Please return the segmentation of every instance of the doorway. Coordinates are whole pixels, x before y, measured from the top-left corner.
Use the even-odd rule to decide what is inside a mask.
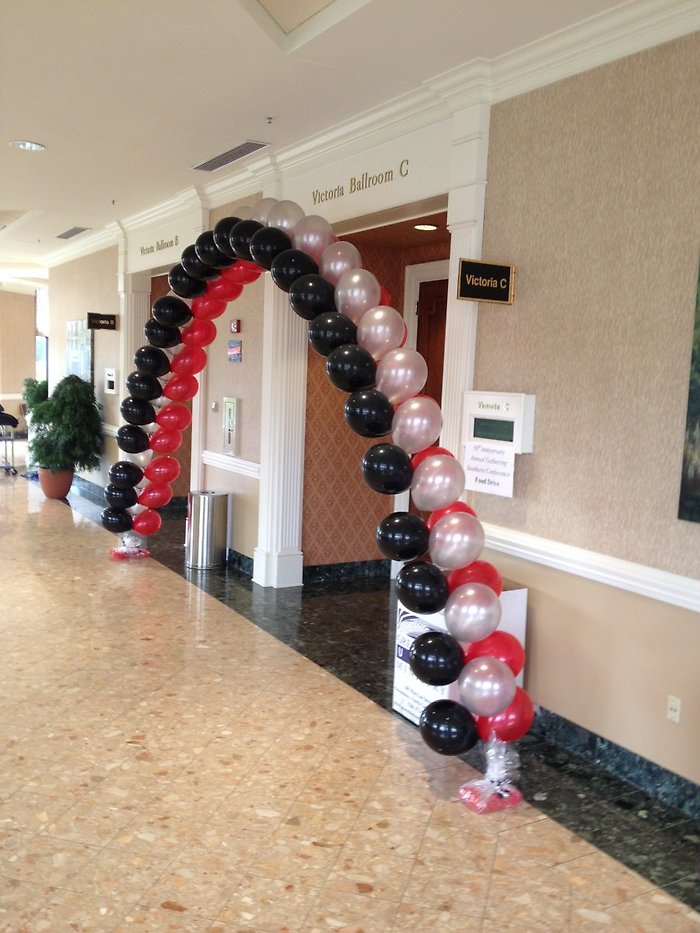
[[[416,348],[426,361],[428,369],[428,377],[422,393],[431,397],[440,405],[442,398],[442,389],[448,283],[447,278],[442,280],[424,281],[420,283],[418,300],[416,308],[417,322]]]

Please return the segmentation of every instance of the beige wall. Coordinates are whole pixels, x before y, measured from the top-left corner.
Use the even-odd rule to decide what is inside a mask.
[[[483,521],[689,577],[700,578],[700,524],[678,521],[677,512],[700,241],[700,140],[697,117],[697,72],[700,56],[700,37],[693,35],[496,105],[492,110],[483,258],[517,265],[516,296],[513,306],[480,305],[475,386],[480,389],[526,392],[537,395],[534,453],[517,457],[514,499],[475,495],[473,501]],[[495,554],[494,559],[516,582],[530,586],[529,683],[534,701],[685,776],[700,780],[697,738],[700,733],[700,680],[697,676],[700,620],[696,614]],[[683,698],[681,726],[666,722],[666,694]]]
[[[35,374],[35,297],[30,295],[8,292],[0,289],[0,402],[7,413],[19,416],[21,399],[8,396],[22,396],[24,378],[33,378]]]

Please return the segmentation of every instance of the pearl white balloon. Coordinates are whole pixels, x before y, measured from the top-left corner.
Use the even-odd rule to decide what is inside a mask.
[[[434,444],[440,434],[442,427],[442,416],[440,407],[435,400],[427,396],[416,396],[401,403],[394,412],[392,423],[392,442],[410,454],[421,451]]]
[[[378,364],[376,374],[376,388],[388,397],[391,404],[395,406],[419,393],[425,385],[428,374],[427,365],[424,358],[415,350],[408,348],[399,348],[386,353]]]
[[[123,452],[122,459],[133,463],[142,469],[144,469],[150,462],[154,454],[153,450],[150,448],[144,451],[136,453],[131,453]]]
[[[431,558],[441,569],[454,570],[472,563],[478,558],[484,546],[485,537],[483,527],[476,517],[466,512],[452,512],[440,518],[431,529],[429,547]]]
[[[345,272],[363,267],[360,253],[354,245],[346,241],[341,240],[330,244],[323,250],[319,262],[319,274],[335,286]]]
[[[289,235],[296,225],[304,216],[304,211],[297,203],[290,200],[281,200],[271,207],[267,215],[266,223],[268,227],[272,227],[283,230]]]
[[[403,344],[406,334],[406,327],[402,316],[394,308],[384,305],[378,305],[364,312],[359,321],[357,329],[357,344],[369,352],[377,362],[390,351],[399,348]]]
[[[233,216],[237,217],[240,220],[244,220],[251,219],[253,210],[251,206],[247,205],[243,205],[236,208],[233,212]]]
[[[465,479],[464,470],[460,464],[454,457],[441,454],[427,457],[416,467],[413,474],[411,486],[411,494],[415,507],[421,511],[433,511],[449,506],[459,498],[464,491]]]
[[[263,198],[254,205],[253,206],[251,214],[251,219],[256,221],[262,224],[266,224],[268,214],[272,207],[278,203],[277,199],[268,197],[267,198]]]
[[[312,258],[318,264],[324,251],[334,240],[334,234],[331,226],[323,217],[316,215],[307,215],[297,222],[291,236],[294,248],[304,252]]]
[[[470,642],[479,641],[487,637],[495,631],[500,623],[502,611],[500,600],[492,588],[483,583],[467,583],[456,588],[449,596],[445,608],[445,623],[449,633],[460,642]]]
[[[506,663],[494,657],[479,657],[467,663],[460,674],[458,680],[459,693],[463,703],[473,715],[489,717],[497,715],[505,710],[512,702],[515,696],[516,686],[514,675]]]
[[[363,268],[355,268],[342,274],[335,287],[335,302],[337,310],[357,324],[366,312],[380,301],[381,288],[377,279],[372,273]]]

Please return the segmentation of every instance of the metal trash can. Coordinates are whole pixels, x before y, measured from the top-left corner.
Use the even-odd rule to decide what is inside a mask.
[[[193,491],[188,494],[188,508],[186,528],[186,549],[185,560],[186,566],[192,569],[203,570],[219,568],[225,564],[228,532],[228,504],[229,494],[210,491]]]

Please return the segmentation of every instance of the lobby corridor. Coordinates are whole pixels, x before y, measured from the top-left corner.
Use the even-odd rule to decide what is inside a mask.
[[[528,801],[516,809],[486,816],[472,814],[455,797],[458,787],[478,774],[467,762],[432,754],[413,727],[386,709],[387,673],[372,697],[331,672],[344,662],[360,671],[369,632],[329,601],[317,604],[315,626],[327,625],[330,660],[325,669],[156,559],[121,562],[108,556],[117,539],[75,508],[45,498],[26,478],[1,475],[0,480],[0,546],[2,577],[0,712],[0,930],[12,933],[220,931],[224,933],[313,933],[317,931],[507,933],[578,931],[700,931],[700,915],[689,906],[698,824],[674,812],[657,813],[659,833],[675,825],[678,850],[668,855],[677,873],[645,877]],[[276,603],[279,620],[286,599],[305,610],[299,593],[271,593],[250,585],[247,597],[263,617]],[[589,800],[588,826],[610,814]],[[337,636],[344,626],[358,629],[350,643]],[[643,851],[643,840],[631,838],[627,849]]]

